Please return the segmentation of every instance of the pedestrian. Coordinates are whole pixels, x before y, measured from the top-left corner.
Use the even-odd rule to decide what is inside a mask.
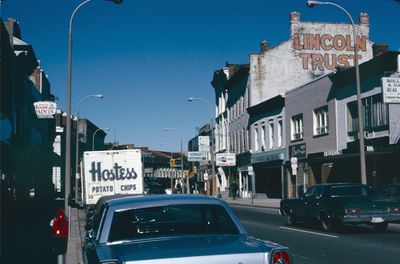
[[[180,183],[178,182],[176,186],[176,191],[178,194],[181,193],[182,189],[182,187]]]
[[[239,189],[237,183],[236,185],[236,181],[233,181],[230,187],[231,193],[234,200],[236,199],[238,190]]]

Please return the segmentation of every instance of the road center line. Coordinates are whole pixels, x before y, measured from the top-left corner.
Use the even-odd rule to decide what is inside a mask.
[[[285,229],[293,231],[301,232],[306,233],[317,235],[329,237],[334,238],[339,238],[338,236],[326,234],[315,232],[309,231],[298,229],[286,227],[280,226],[281,229]]]

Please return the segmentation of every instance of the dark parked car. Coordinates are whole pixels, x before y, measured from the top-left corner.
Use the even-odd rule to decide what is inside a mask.
[[[286,216],[288,225],[293,225],[298,221],[315,222],[319,223],[324,231],[329,231],[343,224],[372,224],[377,231],[385,231],[391,222],[400,222],[400,202],[386,198],[374,190],[369,186],[362,184],[354,184],[344,183],[342,184],[318,184],[308,189],[306,193],[298,198],[290,198],[281,200],[280,209],[282,215]]]
[[[386,197],[388,197],[396,199],[399,201],[400,201],[400,183],[392,183],[394,184],[389,184],[385,186],[383,194]]]
[[[157,181],[157,179],[153,179],[146,177],[144,180],[144,193],[145,195],[162,194],[166,194],[166,190],[165,192],[166,187],[162,184]]]
[[[145,195],[160,194],[166,194],[165,187],[162,185],[158,183],[154,182],[155,183],[149,184],[144,188],[144,193]]]
[[[120,197],[113,199],[100,199],[93,216],[92,221],[84,242],[84,258],[86,263],[96,263],[119,264],[124,263],[157,264],[161,263],[220,264],[242,263],[251,264],[288,264],[292,262],[287,248],[274,243],[257,239],[248,235],[246,231],[228,205],[223,200],[201,195],[146,195],[144,196]]]

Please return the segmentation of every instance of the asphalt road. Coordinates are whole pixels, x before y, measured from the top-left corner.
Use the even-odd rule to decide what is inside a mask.
[[[284,217],[278,215],[275,209],[258,208],[242,206],[231,206],[249,233],[258,238],[275,242],[290,248],[294,258],[294,263],[299,264],[347,264],[351,263],[364,264],[374,264],[388,261],[390,263],[400,263],[400,225],[389,225],[388,231],[383,233],[378,233],[369,226],[346,226],[337,233],[324,233],[316,226],[304,224],[300,224],[293,227],[286,225],[286,221]]]

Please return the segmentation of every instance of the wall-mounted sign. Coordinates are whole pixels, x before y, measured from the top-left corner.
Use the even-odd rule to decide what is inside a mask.
[[[333,156],[343,155],[342,154],[342,150],[327,150],[329,151],[324,151],[324,157]]]
[[[289,146],[289,157],[305,158],[306,156],[306,144],[299,144],[297,145],[293,145]]]
[[[198,147],[199,151],[209,152],[210,150],[210,141],[208,136],[199,136],[198,139]]]
[[[400,78],[398,77],[385,77],[383,78],[382,79],[382,85],[383,103],[400,103]]]
[[[216,154],[216,165],[219,166],[235,166],[236,164],[236,157],[235,153],[220,153]]]
[[[199,162],[207,160],[207,152],[201,151],[197,151],[199,152],[188,152],[188,161],[193,162]]]
[[[57,106],[55,102],[45,101],[39,101],[41,102],[36,102],[33,104],[35,109],[36,114],[39,119],[52,119],[57,110]]]

